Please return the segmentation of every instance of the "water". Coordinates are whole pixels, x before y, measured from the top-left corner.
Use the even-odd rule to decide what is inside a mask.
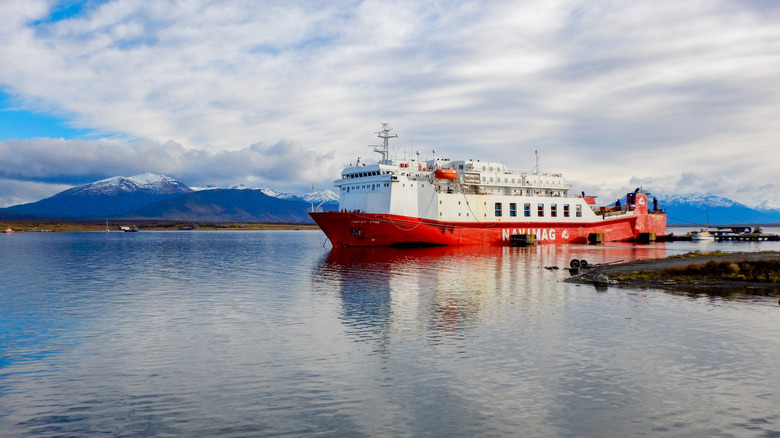
[[[67,233],[1,235],[0,249],[0,436],[444,436],[672,436],[780,436],[780,308],[775,297],[743,296],[724,297],[614,288],[603,290],[561,282],[569,273],[543,267],[564,266],[574,257],[594,263],[662,256],[696,249],[745,250],[779,249],[778,243],[674,243],[662,245],[542,246],[527,248],[362,249],[331,251],[319,231],[217,232]]]

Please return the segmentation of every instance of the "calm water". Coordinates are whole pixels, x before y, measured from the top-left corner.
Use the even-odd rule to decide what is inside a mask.
[[[780,436],[780,309],[776,297],[719,297],[612,288],[605,291],[561,282],[569,273],[544,266],[567,266],[571,257],[584,258],[593,263],[662,256],[694,249],[758,250],[779,248],[776,243],[571,246],[541,246],[534,248],[447,248],[408,250],[379,249],[331,251],[319,231],[240,232],[57,233],[0,235],[0,436],[540,436],[624,437],[629,436]]]

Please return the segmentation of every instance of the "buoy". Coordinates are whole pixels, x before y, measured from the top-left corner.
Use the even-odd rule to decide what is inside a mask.
[[[578,268],[582,265],[581,264],[580,260],[576,259],[572,259],[570,262],[570,267],[573,268]]]

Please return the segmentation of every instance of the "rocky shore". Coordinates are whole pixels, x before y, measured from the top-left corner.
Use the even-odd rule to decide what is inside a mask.
[[[681,290],[722,291],[732,291],[751,294],[774,295],[780,294],[780,252],[725,253],[690,253],[680,256],[673,256],[662,259],[640,260],[615,264],[592,265],[584,269],[571,269],[572,276],[565,281],[570,282],[607,286],[646,287]]]

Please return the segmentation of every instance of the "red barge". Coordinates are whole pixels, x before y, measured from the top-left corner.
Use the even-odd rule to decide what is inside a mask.
[[[618,206],[598,207],[594,197],[568,194],[572,187],[564,181],[561,174],[539,172],[538,157],[535,169],[529,172],[509,171],[503,164],[470,160],[456,161],[438,158],[422,161],[418,159],[398,160],[389,158],[389,139],[396,137],[386,123],[377,134],[384,144],[373,149],[382,156],[376,164],[357,164],[344,169],[339,180],[334,181],[340,196],[339,211],[311,212],[311,216],[331,241],[334,247],[425,245],[510,245],[516,236],[534,236],[537,243],[586,243],[596,235],[599,241],[632,241],[643,235],[664,235],[667,217],[654,201],[651,209],[647,194],[640,191],[627,194],[626,202]]]

